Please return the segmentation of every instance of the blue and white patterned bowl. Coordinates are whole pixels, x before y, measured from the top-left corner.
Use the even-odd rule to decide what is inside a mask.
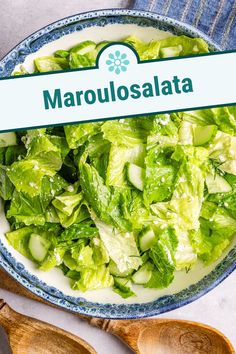
[[[2,206],[0,206],[0,265],[15,279],[33,293],[54,304],[71,311],[86,315],[107,318],[138,318],[156,315],[183,306],[205,294],[226,278],[236,267],[236,241],[226,252],[218,263],[206,268],[200,262],[187,274],[183,272],[177,272],[174,283],[166,290],[146,289],[136,286],[137,297],[125,300],[121,298],[110,289],[89,292],[84,294],[70,289],[69,282],[63,275],[60,270],[55,269],[47,273],[42,272],[36,269],[33,263],[22,256],[9,245],[3,234],[10,229],[6,220]],[[129,35],[134,34],[144,40],[151,40],[157,38],[163,38],[172,34],[179,35],[183,34],[195,37],[201,37],[208,42],[212,51],[221,49],[205,36],[193,28],[172,19],[155,14],[142,11],[114,9],[90,12],[69,17],[54,23],[38,31],[26,39],[17,46],[4,58],[0,62],[0,77],[10,76],[15,67],[23,63],[28,70],[32,69],[33,58],[43,55],[48,55],[60,48],[66,49],[78,42],[87,39],[96,41],[107,40],[119,40]]]

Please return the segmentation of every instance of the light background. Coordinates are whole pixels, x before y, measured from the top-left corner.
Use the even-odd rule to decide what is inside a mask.
[[[36,30],[48,24],[61,18],[81,12],[101,8],[126,7],[130,5],[133,1],[123,0],[118,1],[110,0],[96,0],[90,1],[76,0],[0,0],[0,58],[4,56],[12,47]],[[225,333],[236,348],[236,271],[218,287],[200,299],[189,305],[163,315],[161,317],[191,320],[202,322],[215,327]],[[128,349],[115,338],[95,328],[91,327],[74,315],[35,302],[12,294],[6,291],[0,290],[0,298],[4,298],[14,309],[27,315],[49,322],[75,334],[87,340],[98,352],[98,354],[127,354],[131,353]]]

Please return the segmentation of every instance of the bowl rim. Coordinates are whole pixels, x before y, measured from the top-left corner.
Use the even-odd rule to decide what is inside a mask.
[[[38,278],[25,269],[24,265],[18,262],[0,240],[0,266],[19,283],[32,293],[55,305],[75,313],[103,318],[118,319],[127,319],[140,318],[158,315],[162,313],[170,311],[186,305],[194,301],[207,293],[218,285],[236,269],[236,246],[230,250],[226,257],[209,273],[195,284],[188,287],[175,294],[163,296],[157,299],[147,303],[118,304],[106,303],[94,303],[83,298],[76,298],[65,295],[59,289],[49,286]],[[220,46],[215,43],[205,34],[191,26],[166,16],[142,10],[120,9],[105,9],[103,10],[96,10],[77,14],[63,18],[41,28],[33,33],[18,44],[5,55],[0,61],[0,66],[4,67],[14,52],[16,53],[25,45],[39,38],[55,29],[60,29],[65,25],[66,21],[70,20],[72,25],[83,20],[94,20],[99,17],[120,16],[127,16],[148,19],[175,27],[181,31],[190,33],[205,40],[213,49],[218,51],[222,50]],[[189,292],[188,297],[179,294]],[[26,53],[25,57],[34,52],[34,51]],[[46,43],[53,42],[54,38]],[[224,269],[224,263],[228,264]],[[63,34],[58,38],[62,38]],[[207,284],[206,287],[203,283]]]
[[[51,22],[51,23],[40,28],[19,42],[8,51],[0,60],[0,64],[5,62],[8,57],[13,51],[18,49],[23,44],[33,39],[37,39],[39,37],[35,37],[42,31],[45,33],[49,33],[52,28],[50,27],[57,25],[59,29],[62,25],[61,22],[70,19],[73,21],[80,21],[86,19],[92,19],[104,16],[117,16],[121,15],[126,16],[147,18],[151,20],[157,20],[179,28],[187,30],[193,33],[194,35],[203,39],[213,48],[218,51],[222,51],[223,48],[203,32],[189,24],[172,18],[164,15],[159,14],[154,12],[142,10],[119,8],[106,8],[108,9],[95,10],[87,11],[67,16],[58,20]],[[88,18],[87,15],[94,15]],[[27,56],[31,54],[30,52]]]
[[[56,288],[45,283],[37,277],[33,275],[26,269],[24,265],[16,260],[0,241],[0,249],[2,248],[0,255],[0,266],[16,281],[33,294],[52,304],[62,308],[71,312],[92,317],[114,319],[135,319],[156,316],[179,308],[189,304],[206,294],[224,281],[236,268],[236,246],[234,246],[222,261],[214,269],[195,284],[193,284],[177,293],[160,297],[158,299],[144,303],[121,304],[105,303],[98,303],[89,301],[83,298],[77,298],[66,295],[61,291]],[[228,262],[231,263],[225,270],[223,264]],[[220,277],[217,273],[221,272]],[[214,281],[211,280],[214,276]],[[191,294],[186,296],[186,293]],[[208,285],[204,286],[206,282]]]

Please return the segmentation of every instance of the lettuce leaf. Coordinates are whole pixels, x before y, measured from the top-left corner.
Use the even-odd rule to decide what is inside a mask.
[[[37,160],[41,166],[42,166],[49,169],[56,170],[60,170],[62,163],[61,148],[58,147],[58,139],[54,145],[47,136],[35,136],[30,142],[28,146],[27,155],[27,159]]]
[[[136,121],[138,120],[129,119],[127,120],[121,120],[107,121],[102,125],[101,130],[104,134],[104,138],[116,145],[123,145],[127,147],[132,147],[137,144],[145,143],[147,135],[147,131]]]
[[[208,151],[206,149],[199,147],[177,147],[172,157],[174,159],[181,161],[181,165],[177,175],[176,186],[170,202],[170,209],[175,213],[175,217],[179,227],[185,230],[198,229],[199,225],[199,218],[204,195],[205,172],[203,166],[202,166],[207,159],[208,155]]]
[[[216,108],[200,110],[185,112],[182,113],[182,117],[184,121],[187,121],[194,124],[201,125],[216,125],[223,132],[233,135],[236,133],[236,112],[230,107],[218,107],[220,108]]]
[[[70,53],[69,58],[69,66],[71,69],[75,69],[85,67],[90,67],[95,65],[96,54],[98,54],[94,51],[83,55],[72,52]]]
[[[5,200],[11,200],[14,189],[14,187],[9,178],[7,174],[7,167],[2,165],[0,165],[0,197],[1,197]]]
[[[173,152],[172,148],[159,146],[156,146],[148,151],[147,156],[145,161],[146,167],[146,171],[144,187],[144,199],[147,205],[148,205],[154,202],[159,202],[170,199],[172,194],[177,172],[175,167],[170,162],[170,158]]]
[[[204,195],[204,189],[205,173],[201,166],[205,161],[207,157],[207,150],[203,148],[185,147],[178,146],[175,151],[172,157],[176,160],[181,162],[181,164],[177,175],[176,184],[171,200],[167,202],[157,203],[151,206],[152,211],[157,215],[158,219],[155,223],[155,227],[172,226],[175,230],[178,243],[175,254],[176,270],[188,268],[194,264],[197,258],[189,239],[189,232],[192,230],[199,230],[199,221]]]
[[[111,196],[111,192],[109,188],[105,184],[103,179],[99,175],[96,169],[85,162],[84,164],[80,164],[80,181],[82,189],[87,201],[88,201],[92,208],[99,218],[103,219],[105,221],[110,221],[110,217],[107,214],[107,210]]]
[[[158,235],[158,239],[156,243],[152,246],[149,254],[156,268],[153,272],[152,276],[148,283],[144,286],[149,287],[153,287],[154,276],[155,278],[155,288],[164,288],[168,287],[174,278],[173,274],[175,270],[175,259],[174,255],[178,244],[178,240],[174,229],[168,228]]]
[[[97,228],[92,225],[94,223],[90,220],[88,221],[83,222],[76,224],[74,224],[65,230],[60,236],[60,241],[76,240],[82,238],[92,238],[96,236],[98,236],[98,232]]]
[[[177,172],[174,161],[171,161],[171,157],[178,140],[178,130],[174,122],[171,121],[169,115],[159,115],[153,122],[153,127],[147,140],[147,155],[145,161],[146,169],[146,173],[144,185],[144,199],[147,205],[155,202],[159,202],[170,199],[173,192],[174,184]]]
[[[17,191],[25,193],[33,197],[40,194],[41,190],[42,180],[45,175],[52,177],[57,173],[53,169],[42,167],[37,160],[25,160],[14,162],[7,170],[7,174],[9,178],[17,190]]]
[[[220,170],[231,174],[236,175],[236,137],[232,136],[229,134],[218,131],[213,141],[210,146],[209,150],[210,158],[211,158],[214,165]]]
[[[74,209],[79,205],[80,205],[83,198],[83,197],[82,193],[74,194],[69,193],[71,192],[64,192],[64,193],[56,197],[55,198],[52,203],[54,207],[60,211],[64,214],[68,216],[70,216],[73,212]]]
[[[107,168],[106,179],[106,185],[120,186],[120,187],[124,186],[128,186],[126,175],[126,171],[125,167],[127,162],[133,163],[141,167],[144,165],[144,160],[146,153],[146,149],[144,144],[136,144],[135,146],[131,147],[113,145],[110,150],[109,159]]]
[[[124,217],[124,212],[122,207],[125,201],[125,196],[126,194],[124,189],[115,188],[111,188],[105,185],[104,180],[99,175],[95,168],[86,163],[80,165],[80,170],[81,186],[86,199],[90,205],[92,209],[99,218],[106,223],[112,224],[122,230],[130,229],[130,223]]]
[[[191,232],[191,242],[199,258],[203,260],[207,265],[215,261],[220,258],[223,252],[230,243],[232,239],[235,234],[236,226],[236,221],[225,208],[217,206],[217,204],[210,202],[204,202],[203,207],[201,212],[200,225],[200,229],[196,232]]]
[[[197,38],[190,38],[186,36],[182,35],[183,36],[172,36],[156,41],[152,41],[148,43],[143,42],[134,36],[127,37],[125,41],[134,47],[137,51],[141,59],[142,60],[159,59],[157,58],[189,55],[194,54],[205,53],[209,51],[207,43],[203,39]]]
[[[72,288],[75,290],[85,291],[111,287],[114,283],[113,278],[110,274],[108,268],[104,265],[100,265],[102,266],[97,267],[97,269],[90,269],[86,268],[80,272],[80,279],[72,283]]]
[[[96,122],[94,123],[88,123],[84,124],[74,125],[65,126],[64,129],[67,142],[70,149],[75,149],[84,144],[89,137],[91,137],[99,132],[99,128],[101,124],[101,123]]]
[[[134,235],[131,233],[125,232],[127,233],[122,233],[110,225],[104,223],[94,216],[94,221],[99,231],[99,233],[105,247],[106,248],[110,258],[114,261],[117,266],[118,270],[123,273],[123,272],[127,272],[132,269],[138,269],[142,262],[135,240]]]
[[[18,160],[20,160],[24,158],[26,154],[26,150],[24,145],[17,145],[15,146],[10,146],[6,148],[5,155],[5,165],[10,165],[14,162]]]
[[[42,178],[41,190],[39,194],[35,196],[31,196],[27,193],[19,192],[16,189],[13,194],[12,199],[9,210],[7,212],[7,217],[9,218],[14,217],[15,221],[19,223],[23,223],[26,225],[44,225],[46,218],[46,212],[48,207],[50,203],[56,195],[60,194],[67,186],[67,183],[58,175],[54,175],[56,176],[50,178],[46,176]]]
[[[42,72],[59,71],[64,70],[69,68],[68,61],[64,58],[58,58],[51,56],[46,56],[44,57],[38,58],[34,60],[35,67],[38,72]]]
[[[29,239],[30,235],[33,234],[37,234],[41,236],[46,240],[51,243],[52,247],[55,247],[57,244],[57,237],[61,230],[60,226],[55,224],[47,224],[44,226],[28,226],[6,233],[6,236],[10,244],[19,252],[26,257],[30,259],[32,259],[32,257],[28,247]]]
[[[36,231],[36,228],[33,226],[29,226],[6,233],[6,235],[7,239],[11,246],[19,252],[24,256],[30,259],[32,259],[32,257],[28,248],[28,244],[30,235]]]

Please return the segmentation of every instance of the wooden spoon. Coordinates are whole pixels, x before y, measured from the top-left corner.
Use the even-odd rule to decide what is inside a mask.
[[[158,319],[126,320],[108,320],[91,318],[85,318],[89,323],[117,336],[121,339],[137,354],[236,354],[229,340],[221,333],[215,329],[205,325],[189,321],[180,320]]]
[[[0,300],[0,324],[8,334],[13,354],[96,354],[96,352],[88,343],[76,336],[56,327],[43,322],[18,313],[13,310],[2,300]],[[1,345],[0,347],[0,353],[1,351]]]

